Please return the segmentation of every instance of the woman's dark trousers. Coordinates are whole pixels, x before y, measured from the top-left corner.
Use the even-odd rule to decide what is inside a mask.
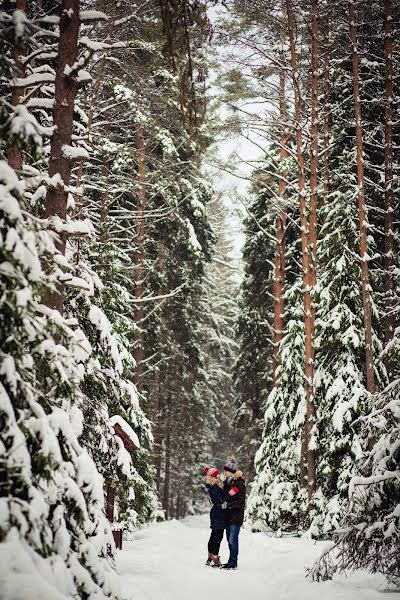
[[[212,529],[211,532],[210,538],[208,544],[208,552],[211,554],[215,555],[219,555],[219,551],[221,542],[223,538],[224,533],[224,529]]]

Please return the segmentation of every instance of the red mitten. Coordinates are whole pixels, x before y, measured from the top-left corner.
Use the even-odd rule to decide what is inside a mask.
[[[233,487],[229,490],[228,494],[231,496],[234,496],[237,492],[238,494],[239,489],[237,487]]]

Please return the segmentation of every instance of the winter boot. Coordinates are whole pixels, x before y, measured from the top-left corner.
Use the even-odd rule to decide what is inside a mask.
[[[207,565],[205,566],[212,566],[213,556],[209,551],[207,560],[205,564]]]
[[[234,564],[229,562],[225,564],[220,566],[220,569],[232,570],[236,570],[237,568],[237,564]]]
[[[217,555],[212,555],[213,567],[215,567],[220,568],[221,566],[220,557]]]

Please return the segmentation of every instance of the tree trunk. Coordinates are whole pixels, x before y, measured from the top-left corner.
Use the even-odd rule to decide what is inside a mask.
[[[15,76],[22,78],[25,76],[25,67],[21,60],[21,56],[23,55],[23,45],[22,40],[16,38],[15,44],[14,57]],[[17,171],[20,171],[22,167],[22,152],[17,143],[15,141],[8,150],[8,163],[11,168]],[[12,106],[17,106],[25,93],[25,88],[21,87],[14,87],[12,93],[10,102]],[[27,0],[16,0],[15,9],[27,13]]]
[[[104,155],[103,160],[101,176],[101,183],[103,188],[101,193],[100,204],[100,222],[103,227],[108,217],[109,213],[108,207],[109,195],[109,180],[111,167],[113,163],[113,159],[108,156],[109,155]],[[104,244],[107,240],[104,230],[100,237],[100,239]]]
[[[107,486],[106,503],[106,515],[109,522],[112,523],[114,522],[115,500],[115,488],[110,485]]]
[[[138,171],[137,175],[138,183],[138,190],[136,214],[136,240],[135,263],[135,271],[136,277],[134,295],[139,301],[135,306],[135,312],[134,319],[138,329],[137,331],[134,355],[136,363],[135,382],[139,392],[143,389],[143,342],[142,323],[144,315],[144,306],[140,301],[143,295],[143,289],[145,272],[143,267],[144,257],[145,227],[144,229],[144,214],[146,197],[145,188],[146,169],[145,162],[145,146],[142,126],[138,126],[136,132],[136,140],[138,155]]]
[[[274,335],[273,382],[274,388],[277,384],[277,376],[276,372],[280,362],[280,354],[279,349],[283,334],[284,328],[284,297],[283,299],[285,280],[285,240],[287,216],[286,212],[281,207],[276,221],[276,242],[274,266]],[[287,147],[288,139],[286,124],[287,115],[286,96],[285,86],[286,78],[285,72],[281,69],[280,74],[280,119],[281,123],[280,144],[280,162],[284,161],[288,155]],[[286,183],[283,177],[279,177],[279,194],[280,202],[283,202],[286,190]]]
[[[331,120],[330,115],[330,97],[331,93],[330,74],[330,52],[329,29],[329,24],[325,22],[324,29],[324,87],[323,91],[324,113],[324,122],[323,165],[324,192],[325,196],[330,192],[330,153],[329,149],[330,139],[330,124]]]
[[[300,91],[295,40],[295,22],[290,0],[285,0],[288,35],[290,48],[291,70],[293,84],[294,98],[296,138],[296,146],[298,169],[298,179],[300,210],[303,280],[304,294],[305,345],[305,394],[312,392],[312,379],[309,372],[313,370],[313,335],[311,315],[312,311],[311,289],[310,282],[308,226],[305,192],[305,162],[303,150],[302,117],[302,103]],[[306,428],[305,426],[302,438],[300,468],[300,485],[307,486],[307,449]],[[307,404],[310,398],[306,396]]]
[[[365,199],[365,186],[363,156],[363,135],[359,77],[359,63],[357,45],[357,41],[354,0],[350,0],[348,5],[349,27],[352,50],[352,67],[356,138],[357,171],[358,191],[359,228],[360,242],[360,249],[362,284],[362,299],[364,318],[367,391],[374,394],[375,388],[374,366],[373,359],[371,305],[369,293],[369,273],[367,243],[367,219]]]
[[[315,450],[310,447],[312,433],[315,423],[314,371],[315,343],[315,301],[314,296],[316,285],[317,253],[317,198],[318,176],[318,136],[319,128],[318,105],[318,62],[319,58],[318,39],[318,0],[311,0],[311,31],[312,35],[311,64],[312,75],[311,80],[311,136],[310,159],[310,206],[309,229],[309,284],[311,292],[310,305],[310,316],[308,320],[309,332],[306,336],[306,390],[307,410],[305,428],[305,438],[307,457],[307,482],[309,511],[312,507],[312,499],[316,489],[316,463]]]
[[[152,416],[154,440],[153,451],[153,459],[156,472],[155,481],[157,490],[160,494],[161,480],[162,452],[162,441],[163,437],[162,426],[163,409],[160,376],[160,372],[159,368],[156,372],[153,387],[154,390],[153,395],[153,405]]]
[[[176,505],[175,516],[176,520],[179,520],[181,517],[181,493],[179,488],[177,494]]]
[[[170,398],[169,401],[169,405],[167,409],[166,433],[165,444],[165,467],[164,490],[164,501],[163,503],[167,520],[170,515],[170,481],[171,459],[171,426],[170,403]]]
[[[154,424],[154,463],[156,470],[156,484],[158,492],[160,492],[162,455],[162,420],[163,406],[161,388],[161,373],[159,368],[158,368],[155,375],[153,401],[153,418],[152,420]],[[160,246],[159,271],[163,272],[165,265],[165,247],[161,242]],[[161,285],[158,291],[158,295],[161,296],[163,291]],[[159,299],[158,304],[162,303]]]
[[[394,258],[395,254],[394,225],[393,176],[393,99],[394,95],[393,82],[393,11],[392,0],[385,0],[385,51],[386,77],[385,98],[386,102],[385,111],[385,155],[384,159],[385,171],[385,221],[384,225],[385,241],[384,268],[385,310],[385,345],[391,341],[395,327],[395,292],[393,282],[393,270],[395,266]],[[386,364],[389,380],[393,379],[393,365],[390,358]]]
[[[51,143],[49,165],[49,178],[59,176],[58,180],[49,187],[46,198],[46,217],[50,219],[54,217],[60,218],[62,222],[66,221],[68,189],[70,183],[71,167],[71,161],[63,152],[63,147],[71,145],[74,108],[77,86],[75,75],[69,76],[65,75],[66,66],[71,66],[76,62],[79,30],[80,25],[79,14],[79,0],[62,0],[60,23],[60,33],[58,49],[58,60],[55,83],[55,99],[53,115],[53,121],[56,128],[52,137]],[[56,292],[49,294],[44,301],[51,308],[63,312],[64,285],[60,284]],[[56,245],[59,252],[64,255],[66,246],[66,236],[61,233]]]

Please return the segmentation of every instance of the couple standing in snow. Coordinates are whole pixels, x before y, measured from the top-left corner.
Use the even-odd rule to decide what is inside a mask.
[[[244,517],[246,490],[245,481],[241,472],[238,468],[235,460],[231,459],[224,467],[224,477],[222,478],[217,469],[209,467],[204,468],[206,486],[208,490],[212,506],[210,513],[211,527],[211,533],[208,545],[208,554],[207,565],[224,569],[236,569],[237,565],[239,549],[239,536]],[[230,552],[228,563],[221,565],[219,554],[220,545],[223,538],[225,530]]]

